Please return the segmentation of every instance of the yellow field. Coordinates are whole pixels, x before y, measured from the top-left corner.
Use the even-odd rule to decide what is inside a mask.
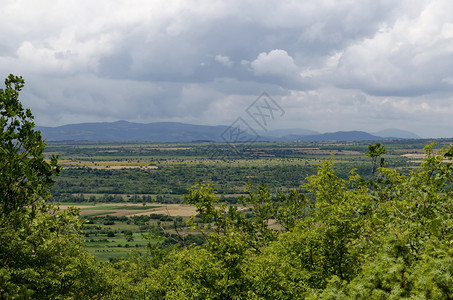
[[[158,169],[158,166],[154,165],[149,161],[99,161],[93,162],[85,161],[63,160],[59,160],[59,165],[60,165],[66,168],[76,168],[85,167],[95,169],[130,169],[134,168],[147,169],[154,169],[152,170]]]
[[[64,210],[70,207],[74,207],[80,209],[80,215],[83,216],[89,215],[104,216],[108,215],[115,216],[125,216],[129,217],[154,214],[165,215],[173,217],[190,217],[197,214],[195,206],[184,204],[172,204],[148,203],[145,207],[143,204],[127,203],[98,203],[94,205],[87,204],[75,205],[60,205],[60,209]],[[247,207],[240,206],[237,210],[241,211],[247,209]]]
[[[84,204],[80,205],[60,205],[60,209],[66,209],[71,206],[80,209],[80,216],[88,215],[105,216],[105,215],[118,216],[126,216],[130,217],[134,216],[156,214],[166,215],[174,217],[189,217],[196,214],[196,210],[194,206],[183,204],[165,204],[153,203],[146,206],[142,204],[126,203],[99,203],[95,205]]]

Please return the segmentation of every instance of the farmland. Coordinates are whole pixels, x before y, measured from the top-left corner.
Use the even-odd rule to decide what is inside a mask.
[[[65,203],[60,205],[60,209],[66,209],[70,207],[78,208],[80,216],[86,220],[86,224],[84,228],[84,238],[87,251],[101,260],[109,260],[126,255],[132,250],[143,252],[150,245],[156,243],[155,234],[167,237],[161,241],[166,244],[174,243],[172,235],[176,234],[175,230],[175,226],[177,226],[179,234],[188,240],[192,238],[192,241],[200,240],[199,232],[189,230],[185,222],[193,215],[196,215],[195,207],[183,204],[165,204],[147,205],[124,202],[116,203],[108,202],[110,203]]]
[[[52,191],[55,199],[60,202],[89,201],[104,201],[108,199],[173,203],[181,201],[181,196],[198,180],[212,179],[217,192],[225,197],[230,194],[242,193],[248,182],[258,185],[265,183],[274,191],[298,188],[306,177],[315,173],[317,165],[333,155],[336,161],[335,167],[340,176],[347,177],[351,168],[356,168],[359,175],[370,176],[370,160],[365,155],[368,143],[349,143],[255,143],[238,157],[228,144],[215,144],[221,156],[213,156],[210,152],[210,144],[205,143],[183,144],[65,144],[50,143],[47,148],[48,154],[59,154],[60,164],[64,169]],[[419,151],[430,141],[421,140],[407,142],[401,141],[386,143],[387,153],[384,157],[389,167],[402,168],[416,164],[411,162],[411,158],[403,155]]]
[[[220,201],[235,205],[239,196],[246,195],[244,191],[250,183],[256,186],[267,184],[272,195],[292,189],[303,191],[301,187],[307,177],[316,173],[316,167],[322,162],[333,157],[335,161],[334,168],[340,177],[346,178],[354,167],[357,173],[366,178],[371,177],[371,161],[365,154],[369,143],[255,143],[248,150],[236,155],[228,144],[216,144],[217,151],[223,155],[216,157],[209,152],[212,145],[207,143],[177,144],[134,144],[52,143],[48,145],[46,155],[56,154],[63,169],[52,190],[53,196],[52,201],[60,204],[63,209],[71,205],[80,209],[80,215],[87,220],[84,233],[86,249],[100,260],[112,259],[126,255],[132,250],[142,251],[150,245],[157,242],[156,235],[163,237],[162,243],[175,243],[175,229],[182,236],[201,243],[200,232],[191,232],[186,223],[189,217],[196,214],[195,208],[184,204],[183,196],[192,185],[199,181],[211,179]],[[385,142],[387,152],[384,156],[387,166],[404,171],[416,167],[423,156],[422,147],[430,141],[423,140]],[[440,141],[439,146],[449,141]]]

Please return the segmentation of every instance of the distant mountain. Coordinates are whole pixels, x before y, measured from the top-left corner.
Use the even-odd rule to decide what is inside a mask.
[[[298,136],[316,135],[321,133],[315,131],[304,129],[296,128],[292,128],[294,129],[284,129],[270,130],[265,132],[263,131],[259,131],[259,133],[263,136],[280,138],[282,137],[291,135]]]
[[[295,140],[304,141],[311,141],[315,142],[320,141],[363,141],[382,140],[382,137],[377,136],[361,131],[339,131],[337,132],[327,133],[314,135],[302,136],[297,136],[293,135],[282,137],[282,140],[287,141]]]
[[[162,122],[145,124],[122,121],[109,123],[105,122],[101,123],[86,123],[66,125],[55,127],[42,127],[38,126],[37,129],[41,131],[44,138],[49,141],[119,141],[123,141],[127,142],[138,141],[171,142],[188,142],[200,140],[209,141],[220,141],[221,135],[227,128],[227,126],[213,126],[195,125],[172,122]]]
[[[208,141],[221,142],[230,141],[234,139],[234,132],[229,131],[230,127],[221,125],[217,126],[199,125],[195,125],[173,122],[159,122],[146,124],[123,121],[115,122],[86,123],[65,125],[57,127],[47,127],[37,126],[37,130],[41,131],[44,138],[48,141],[99,141],[122,142],[137,142],[141,141],[158,142],[210,142]],[[343,131],[321,134],[314,131],[302,129],[280,129],[282,130],[258,131],[260,141],[354,141],[381,140],[388,137],[401,138],[417,136],[409,132],[393,129],[389,131],[382,131],[374,135],[361,131]],[[249,132],[242,136],[242,140],[256,140],[257,137],[254,132]]]
[[[389,137],[393,138],[412,139],[420,139],[421,137],[412,132],[398,129],[394,128],[389,128],[391,129],[386,129],[376,132],[373,133],[373,135],[389,138]]]

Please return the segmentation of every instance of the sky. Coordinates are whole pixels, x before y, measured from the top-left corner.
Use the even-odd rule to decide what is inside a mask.
[[[359,130],[373,132],[388,128],[397,128],[413,132],[423,137],[453,137],[453,0],[382,0],[218,1],[198,1],[52,0],[0,0],[0,77],[4,78],[10,73],[23,76],[26,85],[20,95],[23,105],[32,109],[36,125],[49,126],[87,122],[108,122],[120,120],[144,123],[167,121],[209,125],[228,125],[241,118],[253,126],[253,120],[246,112],[265,91],[282,110],[267,124],[266,129],[301,128],[324,132]]]

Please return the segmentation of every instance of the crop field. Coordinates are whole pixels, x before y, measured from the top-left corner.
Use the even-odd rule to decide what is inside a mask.
[[[188,229],[185,221],[196,213],[195,208],[185,204],[183,195],[188,194],[188,189],[197,182],[211,179],[220,201],[235,205],[239,197],[246,195],[245,189],[251,184],[255,187],[265,183],[274,197],[280,192],[286,192],[291,189],[302,191],[305,178],[316,173],[316,168],[323,160],[335,159],[334,167],[340,177],[346,178],[353,167],[363,178],[371,178],[371,162],[366,153],[369,142],[319,143],[255,143],[248,150],[236,155],[228,144],[216,144],[217,150],[225,155],[218,157],[209,152],[211,144],[207,143],[163,144],[55,143],[48,144],[46,155],[58,155],[60,164],[63,168],[61,175],[55,179],[52,202],[61,204],[61,208],[65,209],[70,205],[80,209],[80,215],[88,221],[85,230],[85,244],[89,252],[102,260],[113,259],[126,255],[132,250],[141,252],[149,245],[157,242],[150,234],[165,236],[165,243],[173,243],[171,238],[177,224],[179,233],[200,243],[199,234]],[[403,170],[416,169],[424,155],[423,148],[430,140],[384,141],[387,153],[383,156],[387,166]],[[437,149],[449,140],[438,142]]]
[[[127,224],[120,223],[122,230],[112,230],[111,227],[106,226],[98,233],[85,234],[85,246],[88,252],[94,255],[99,260],[108,260],[126,256],[132,251],[143,251],[147,246],[149,242],[141,232],[133,232],[132,239],[127,239],[121,232],[128,228]],[[110,236],[108,232],[117,232]],[[103,231],[107,231],[107,233],[102,233]],[[132,227],[132,231],[136,228]],[[89,229],[85,231],[90,231]]]
[[[156,214],[165,215],[173,217],[183,216],[184,217],[189,217],[196,214],[195,207],[184,204],[167,204],[145,205],[130,203],[110,203],[86,204],[75,203],[71,204],[60,205],[60,209],[65,209],[71,206],[79,209],[81,216],[91,217],[92,216],[98,216],[100,217],[109,215],[112,216],[123,216],[130,217],[144,215]]]
[[[76,160],[71,160],[63,159],[59,160],[59,164],[65,168],[85,168],[83,167],[94,169],[116,169],[114,170],[123,169],[132,169],[136,168],[140,169],[151,170],[158,169],[158,167],[151,162],[147,161],[134,161],[126,160],[104,161],[98,161]]]
[[[100,260],[106,260],[113,259],[127,255],[131,251],[136,251],[140,252],[147,248],[150,244],[156,243],[155,237],[150,234],[157,231],[162,231],[169,234],[175,234],[174,228],[175,222],[179,222],[179,234],[186,236],[189,234],[199,234],[199,232],[192,232],[185,224],[189,217],[197,214],[193,206],[182,204],[171,204],[147,205],[119,202],[121,203],[102,203],[92,204],[70,203],[60,205],[60,209],[66,209],[69,207],[74,207],[80,210],[80,216],[85,219],[87,223],[83,231],[86,249]]]

